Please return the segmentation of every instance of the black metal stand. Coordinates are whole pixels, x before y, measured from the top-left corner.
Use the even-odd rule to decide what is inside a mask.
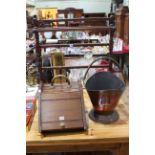
[[[94,109],[92,109],[89,114],[90,119],[94,120],[93,121],[105,124],[109,124],[114,122],[118,120],[119,119],[119,115],[117,111],[108,112],[107,114],[107,112],[105,113],[99,114],[94,111]]]

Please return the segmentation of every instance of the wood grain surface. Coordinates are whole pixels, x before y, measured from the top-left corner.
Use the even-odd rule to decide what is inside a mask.
[[[44,84],[42,87],[42,92],[40,96],[39,113],[39,123],[40,131],[43,132],[60,131],[62,132],[70,130],[86,130],[86,121],[84,108],[83,94],[82,90],[82,86],[80,82],[71,82],[69,86],[67,83],[55,84],[54,83],[54,87],[49,84]]]

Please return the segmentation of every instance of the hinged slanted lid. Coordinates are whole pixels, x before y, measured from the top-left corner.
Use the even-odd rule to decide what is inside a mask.
[[[42,92],[40,98],[39,114],[40,130],[42,132],[58,131],[71,130],[82,130],[86,129],[85,113],[84,108],[83,94],[82,89],[82,85],[79,83],[74,83],[76,82],[72,83],[71,82],[71,87],[66,86],[62,84],[61,86],[54,85],[56,86],[52,87],[50,86],[52,85],[43,85],[42,90]]]

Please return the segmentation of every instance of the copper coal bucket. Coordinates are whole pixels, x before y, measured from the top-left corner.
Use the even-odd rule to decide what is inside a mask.
[[[87,69],[83,79],[84,84],[87,91],[89,95],[91,101],[93,105],[93,108],[89,114],[89,116],[92,120],[103,123],[110,123],[115,121],[118,120],[119,116],[117,112],[117,111],[114,110],[117,105],[120,98],[125,88],[125,83],[119,78],[111,72],[110,71],[98,72],[91,76],[87,81],[85,80],[88,72],[91,66],[96,62],[103,59],[109,60],[110,62],[115,64],[119,69],[121,72],[121,69],[117,61],[110,57],[105,56],[96,59],[91,63]]]

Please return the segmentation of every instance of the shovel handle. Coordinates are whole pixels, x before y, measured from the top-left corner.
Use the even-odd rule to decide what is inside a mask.
[[[66,76],[59,74],[60,75],[56,75],[51,81],[51,85],[53,86],[55,79],[59,78],[63,78],[66,79],[66,80],[68,84],[69,85],[70,85],[70,81]]]
[[[122,69],[121,68],[119,64],[116,60],[111,57],[105,56],[101,56],[103,57],[100,57],[94,60],[88,67],[86,71],[83,79],[83,84],[84,82],[84,81],[91,66],[96,62],[103,59],[107,59],[111,61],[118,67],[122,74],[123,75]],[[125,80],[124,75],[123,78],[125,83],[126,83]]]

